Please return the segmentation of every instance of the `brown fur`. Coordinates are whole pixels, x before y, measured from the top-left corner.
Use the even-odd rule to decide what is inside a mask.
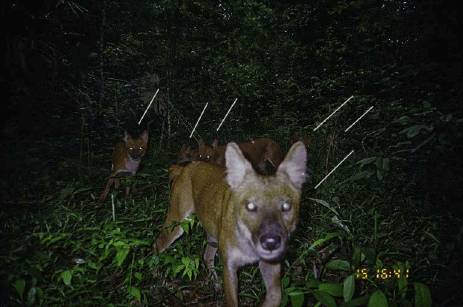
[[[123,142],[116,143],[112,156],[112,172],[108,179],[104,189],[99,197],[99,201],[102,202],[106,199],[113,184],[117,190],[120,184],[120,177],[125,176],[132,176],[136,174],[139,168],[142,157],[145,155],[148,143],[148,132],[146,129],[138,138],[134,138],[126,132]],[[126,197],[130,192],[130,188],[126,187]]]
[[[177,164],[181,164],[180,165],[188,163],[194,161],[198,160],[198,150],[196,149],[192,149],[191,146],[186,146],[188,145],[183,144],[177,156]]]
[[[174,164],[169,167],[168,175],[169,173],[169,182],[171,186],[176,178],[180,175],[183,168],[179,165]]]
[[[198,155],[197,157],[199,161],[211,162],[215,162],[214,159],[215,161],[214,155],[215,157],[215,151],[216,151],[214,147],[209,145],[205,144],[203,140],[200,140],[198,144]],[[214,140],[214,144],[218,140]]]
[[[268,175],[274,173],[283,159],[283,154],[279,145],[271,139],[267,138],[257,138],[248,142],[240,143],[238,145],[244,155],[251,163],[255,169],[257,171],[261,174]],[[217,140],[214,140],[211,147],[201,142],[198,149],[198,156],[199,160],[206,161],[216,164],[222,167],[225,167],[225,153],[226,145],[219,146]]]
[[[208,236],[208,243],[203,258],[208,268],[214,274],[213,268],[215,255],[218,249],[224,265],[224,283],[226,306],[238,306],[238,279],[237,270],[247,264],[259,262],[259,266],[267,291],[263,306],[279,306],[281,301],[280,268],[280,261],[287,247],[290,234],[295,230],[298,219],[301,188],[306,176],[306,148],[299,142],[292,146],[286,157],[273,176],[262,176],[256,173],[243,155],[237,144],[229,143],[225,152],[226,160],[226,169],[210,163],[196,161],[184,166],[174,165],[169,168],[169,177],[172,181],[171,189],[170,204],[164,226],[153,247],[157,253],[162,252],[183,234],[183,229],[177,224],[193,213],[197,215]]]

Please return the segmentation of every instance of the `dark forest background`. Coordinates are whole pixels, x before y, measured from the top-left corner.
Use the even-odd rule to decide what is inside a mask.
[[[301,220],[284,265],[283,286],[284,304],[295,306],[430,306],[430,296],[434,306],[459,306],[463,301],[461,286],[463,236],[462,183],[463,14],[456,1],[337,0],[321,1],[170,1],[87,1],[8,1],[1,2],[1,86],[2,90],[1,153],[0,303],[10,305],[134,305],[177,306],[185,303],[207,306],[222,301],[221,292],[214,292],[200,259],[205,240],[195,218],[184,225],[188,233],[163,255],[153,256],[150,247],[164,217],[168,202],[167,168],[183,143],[196,144],[187,138],[206,101],[210,104],[195,134],[210,143],[215,136],[223,143],[264,136],[272,137],[287,150],[294,134],[309,138],[311,180],[305,187]],[[110,171],[112,147],[127,127],[134,127],[157,88],[160,92],[142,124],[150,123],[150,149],[135,183],[142,188],[128,199],[117,193],[101,207],[95,201]],[[257,305],[265,291],[256,267],[241,271],[240,299],[243,305]],[[356,268],[409,268],[409,277],[357,279]],[[356,152],[317,189],[313,188],[351,149]],[[355,97],[317,131],[312,130],[348,97]],[[235,98],[239,100],[218,134],[215,129]],[[343,131],[372,105],[373,109],[347,133]]]

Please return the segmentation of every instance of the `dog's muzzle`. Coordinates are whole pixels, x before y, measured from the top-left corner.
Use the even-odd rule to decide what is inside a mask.
[[[268,233],[263,235],[262,235],[259,240],[262,247],[264,249],[268,251],[272,251],[278,249],[281,245],[282,240],[281,236],[277,234]]]

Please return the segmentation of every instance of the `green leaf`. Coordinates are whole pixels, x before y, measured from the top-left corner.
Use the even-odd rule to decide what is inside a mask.
[[[343,295],[343,289],[341,284],[335,283],[321,283],[318,288],[321,291],[323,291],[335,297],[342,297]]]
[[[348,307],[363,306],[367,305],[368,301],[368,296],[366,295],[361,297],[353,299],[349,302],[343,304],[342,307]]]
[[[360,266],[361,260],[361,249],[358,247],[354,247],[352,258],[352,264],[355,268],[356,267]]]
[[[181,271],[186,267],[182,264],[178,264],[174,266],[173,271],[174,275],[178,274]]]
[[[337,238],[341,236],[338,232],[330,232],[332,233],[327,233],[325,237],[317,240],[313,243],[311,245],[309,248],[309,250],[311,250],[315,249],[315,247],[319,246],[335,238]]]
[[[27,305],[32,306],[30,305],[34,305],[36,298],[36,289],[37,288],[33,287],[28,291],[27,298]]]
[[[281,280],[281,285],[283,289],[287,288],[289,285],[289,283],[290,281],[288,276],[284,276]]]
[[[388,303],[386,297],[382,291],[380,290],[376,290],[371,296],[368,302],[368,307],[388,307]]]
[[[182,263],[185,267],[189,267],[190,262],[191,262],[189,257],[182,257],[181,261]]]
[[[26,284],[24,279],[18,279],[20,280],[16,280],[14,284],[14,288],[15,288],[18,294],[22,301],[23,299],[23,297],[25,288],[25,284]]]
[[[193,229],[195,222],[195,218],[191,217],[187,218],[185,218],[181,223],[180,225],[182,229],[183,229],[186,234],[191,233],[189,232]]]
[[[136,299],[138,301],[142,300],[141,299],[141,294],[140,290],[136,287],[129,287],[128,291],[130,295]]]
[[[61,272],[60,276],[62,280],[65,285],[70,286],[71,284],[72,276],[72,272],[68,270]]]
[[[318,288],[318,287],[320,283],[320,281],[316,279],[309,279],[306,283],[306,287],[310,289],[314,289]]]
[[[384,158],[382,161],[382,169],[385,171],[389,171],[390,169],[390,159],[388,158]]]
[[[378,169],[382,169],[383,159],[382,157],[378,157],[375,162],[376,168]]]
[[[406,116],[403,116],[399,118],[394,120],[393,123],[398,123],[403,125],[407,124],[410,120],[410,117],[409,117],[405,115]]]
[[[344,230],[345,232],[350,233],[350,229],[349,228],[344,222],[337,217],[339,216],[334,215],[331,219],[332,222],[340,228]]]
[[[355,174],[350,177],[349,177],[348,181],[356,181],[365,178],[369,178],[374,172],[367,170],[368,171],[364,171],[356,172]]]
[[[282,300],[280,304],[280,307],[284,307],[287,306],[289,299],[288,294],[287,296],[286,292],[284,292],[282,298]]]
[[[101,268],[101,264],[91,261],[88,262],[88,267],[95,270],[99,270]]]
[[[376,263],[376,252],[374,248],[363,248],[363,253],[365,256],[366,260],[369,265],[375,265]]]
[[[375,157],[371,157],[363,159],[357,162],[360,166],[361,167],[365,166],[366,165],[370,164],[376,161],[377,157],[373,156]]]
[[[399,295],[403,298],[405,298],[407,292],[408,280],[404,273],[406,270],[404,265],[402,264],[404,263],[399,262],[394,266],[394,270],[399,270],[401,274],[400,273],[400,277],[397,280],[397,287]]]
[[[431,294],[429,288],[425,285],[421,283],[417,282],[414,283],[415,297],[415,306],[418,307],[431,307],[432,300],[431,298]]]
[[[330,210],[336,215],[339,216],[339,213],[327,202],[321,199],[310,198],[308,199],[312,200],[317,203],[320,204]]]
[[[327,307],[337,307],[336,303],[333,297],[324,291],[317,290],[313,292],[316,299]]]
[[[299,307],[303,306],[304,300],[304,294],[301,292],[300,292],[293,295],[288,296],[290,297],[291,305],[294,307]]]
[[[399,132],[399,134],[404,134],[405,132],[408,139],[412,138],[416,136],[420,133],[421,130],[425,130],[429,132],[433,130],[432,127],[430,127],[423,125],[413,125],[413,126],[406,128]]]
[[[343,297],[345,302],[349,302],[351,301],[355,291],[355,282],[354,275],[352,274],[344,279],[343,286]]]
[[[43,300],[43,295],[44,297],[43,290],[40,288],[36,287],[36,296],[39,302],[39,304],[40,306]]]
[[[190,225],[188,221],[182,221],[180,225],[182,229],[185,233],[185,234],[189,234],[190,229]]]
[[[336,259],[330,261],[326,264],[326,268],[330,270],[345,271],[350,271],[350,264],[349,262],[345,260]]]
[[[117,251],[115,258],[117,267],[120,267],[126,258],[129,253],[130,249],[128,246],[123,246],[125,247],[118,248]]]
[[[404,307],[413,307],[413,304],[408,300],[403,298],[398,301],[399,305],[399,306]]]
[[[119,249],[120,248],[124,248],[128,246],[126,242],[122,241],[117,241],[113,243],[114,247],[115,247]]]
[[[135,272],[134,275],[135,278],[140,281],[141,279],[142,281],[142,273],[138,272]]]
[[[376,174],[379,181],[382,181],[383,177],[382,172],[379,170],[377,170]]]

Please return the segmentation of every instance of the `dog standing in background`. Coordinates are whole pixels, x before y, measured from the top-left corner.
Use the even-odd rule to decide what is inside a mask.
[[[276,171],[283,159],[283,154],[279,144],[269,138],[255,138],[257,139],[252,139],[248,142],[240,143],[238,145],[246,159],[251,163],[255,170],[264,175],[271,175]],[[202,142],[199,143],[198,154],[200,160],[213,163],[225,168],[226,163],[225,158],[225,152],[226,146],[219,146],[216,138],[210,147]]]
[[[136,174],[140,166],[141,160],[146,152],[148,144],[148,130],[144,130],[138,137],[134,137],[126,131],[122,142],[116,143],[112,156],[112,172],[108,179],[105,187],[99,198],[100,203],[101,202],[105,201],[113,184],[117,190],[120,184],[120,177],[127,176],[132,176]],[[130,192],[130,187],[126,187],[126,197]]]

